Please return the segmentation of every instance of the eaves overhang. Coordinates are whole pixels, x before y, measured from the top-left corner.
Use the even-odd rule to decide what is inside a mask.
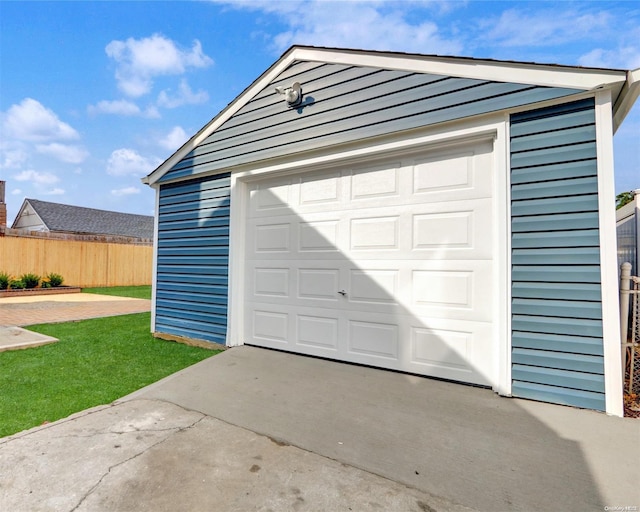
[[[638,95],[638,70],[630,72],[623,70],[508,61],[391,52],[297,46],[293,46],[215,117],[155,170],[142,179],[143,183],[152,186],[167,172],[267,86],[295,61],[305,61],[368,67],[495,81],[524,83],[538,86],[567,88],[582,92],[606,88],[610,89],[614,105],[614,130],[622,122]]]

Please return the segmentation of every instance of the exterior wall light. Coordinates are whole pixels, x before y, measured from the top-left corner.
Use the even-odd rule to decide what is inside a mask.
[[[300,82],[294,82],[290,88],[286,88],[279,86],[275,88],[276,92],[281,95],[284,95],[284,99],[290,107],[296,107],[302,103],[302,90]]]

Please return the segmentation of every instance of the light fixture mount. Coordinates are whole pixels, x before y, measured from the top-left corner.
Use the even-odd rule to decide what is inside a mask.
[[[275,90],[278,94],[283,95],[286,102],[290,107],[295,107],[299,106],[302,102],[302,88],[300,82],[294,82],[289,88],[285,88],[281,86],[275,87]]]

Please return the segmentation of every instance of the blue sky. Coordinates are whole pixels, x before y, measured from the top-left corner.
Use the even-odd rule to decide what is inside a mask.
[[[150,172],[237,96],[293,44],[370,49],[626,69],[640,68],[640,3],[633,1],[602,2],[394,1],[325,1],[75,2],[0,2],[0,179],[7,181],[6,202],[11,223],[25,197],[132,213],[153,214],[154,192],[139,181]],[[635,106],[614,138],[617,192],[640,188],[640,105]]]

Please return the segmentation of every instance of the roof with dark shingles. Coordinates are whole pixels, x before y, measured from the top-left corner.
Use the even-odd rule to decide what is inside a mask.
[[[26,199],[40,217],[50,231],[86,234],[112,235],[130,237],[152,239],[154,232],[154,216],[149,216],[123,213],[61,204],[32,199]]]

